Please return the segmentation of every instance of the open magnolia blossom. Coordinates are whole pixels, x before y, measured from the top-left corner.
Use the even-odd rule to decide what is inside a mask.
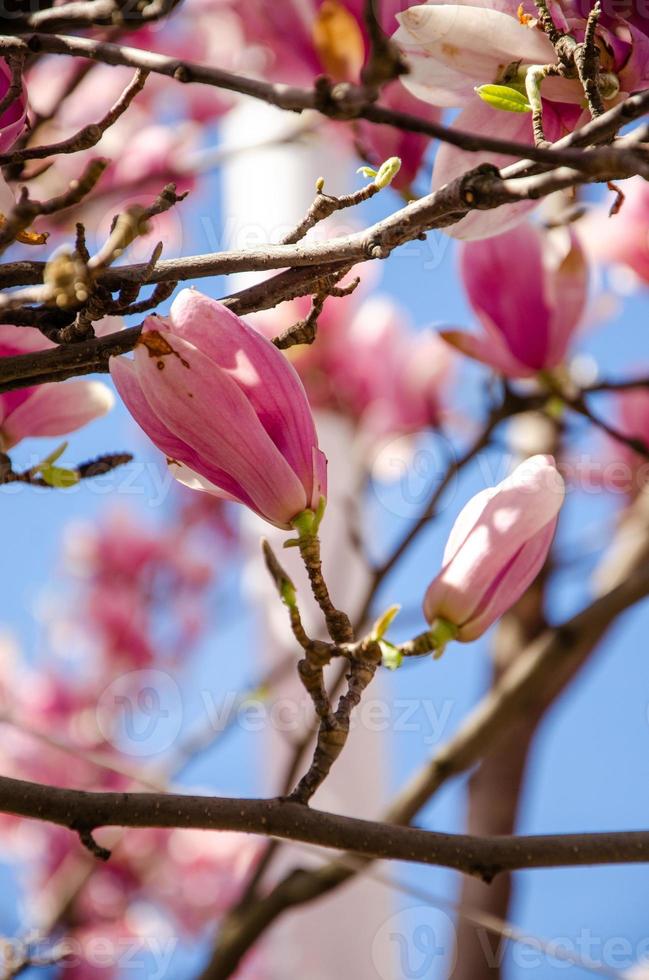
[[[112,357],[109,371],[129,411],[152,441],[166,455],[173,474],[181,483],[241,502],[273,524],[286,529],[301,511],[318,508],[326,493],[326,459],[318,447],[317,436],[307,397],[295,370],[277,348],[220,303],[192,289],[184,289],[174,301],[168,318],[148,317],[133,359]]]
[[[526,222],[503,234],[484,241],[463,243],[460,255],[461,274],[468,298],[484,329],[483,335],[453,330],[442,331],[441,336],[450,344],[468,356],[491,366],[495,371],[508,377],[529,377],[555,368],[563,362],[571,340],[582,316],[587,296],[587,265],[577,238],[571,231],[561,229],[548,233]]]
[[[412,94],[430,104],[463,109],[452,124],[460,131],[493,135],[519,142],[533,143],[531,113],[523,100],[517,111],[504,111],[482,101],[475,89],[492,84],[507,85],[525,93],[530,68],[557,63],[554,48],[538,23],[534,7],[530,3],[519,4],[518,0],[496,0],[492,3],[445,4],[434,0],[410,7],[396,16],[400,26],[394,37],[408,63],[409,72],[400,79]],[[600,18],[597,30],[597,42],[600,53],[600,87],[606,108],[649,85],[649,44],[646,22],[639,25],[607,10]],[[543,81],[541,89],[545,138],[553,142],[588,120],[583,91],[578,79],[550,78]],[[487,212],[475,210],[449,229],[449,234],[464,239],[480,238],[499,233],[516,224],[536,203],[528,201]],[[435,160],[432,183],[435,190],[463,172],[487,161],[496,166],[506,166],[512,159],[491,153],[473,153],[442,143]],[[586,4],[586,10],[568,0],[551,4],[555,27],[582,41],[591,3]]]
[[[551,456],[539,455],[530,458],[516,468],[512,474],[495,487],[482,491],[472,498],[460,513],[452,529],[444,552],[442,569],[428,587],[423,603],[424,615],[432,628],[465,643],[477,639],[522,596],[542,568],[551,544],[565,493],[564,483]]]
[[[96,381],[69,381],[62,384],[52,383],[18,389],[0,394],[0,450],[5,452],[27,437],[61,436],[76,430],[93,420],[107,413],[115,401],[108,386]],[[50,342],[35,328],[0,325],[0,358],[54,348],[54,344]]]

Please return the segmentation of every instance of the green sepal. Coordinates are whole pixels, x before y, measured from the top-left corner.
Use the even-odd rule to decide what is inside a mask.
[[[450,641],[455,640],[459,631],[459,627],[447,620],[442,618],[436,618],[431,626],[429,633],[431,639],[431,643],[434,648],[433,653],[433,659],[439,659],[443,654],[447,645]]]
[[[321,496],[315,511],[307,508],[295,516],[291,522],[291,527],[298,532],[299,537],[296,539],[291,539],[285,542],[283,546],[285,548],[298,546],[301,542],[317,535],[321,523],[326,509],[326,498]]]

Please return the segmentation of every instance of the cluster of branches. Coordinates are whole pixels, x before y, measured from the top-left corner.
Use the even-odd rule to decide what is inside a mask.
[[[343,126],[356,119],[424,135],[472,151],[505,154],[513,163],[502,169],[483,163],[360,232],[322,242],[303,241],[308,230],[335,210],[353,207],[378,190],[375,184],[340,199],[317,190],[309,213],[281,244],[165,260],[158,245],[147,262],[115,266],[115,261],[148,226],[148,220],[182,202],[173,185],[163,187],[154,203],[116,215],[109,237],[95,255],[89,253],[82,223],[69,249],[48,262],[25,259],[0,263],[0,320],[37,328],[57,346],[39,352],[1,358],[0,393],[106,370],[110,356],[133,350],[141,330],[137,326],[97,338],[92,324],[109,315],[133,315],[157,308],[182,281],[243,272],[276,272],[263,282],[222,298],[238,315],[266,309],[298,296],[312,296],[310,315],[275,340],[280,348],[315,340],[321,307],[345,291],[338,283],[354,266],[387,258],[394,250],[437,229],[447,229],[474,210],[502,208],[587,184],[649,175],[649,136],[646,123],[617,135],[649,110],[649,91],[636,94],[554,144],[531,146],[463,132],[382,106],[381,87],[402,69],[397,57],[378,29],[372,3],[365,5],[373,47],[361,84],[336,84],[321,77],[309,88],[276,84],[126,46],[116,41],[58,33],[100,27],[118,30],[163,17],[175,7],[174,0],[156,0],[134,7],[119,0],[83,0],[0,18],[0,50],[17,76],[43,54],[132,68],[135,76],[103,118],[59,143],[39,146],[35,138],[0,157],[11,176],[21,176],[25,163],[88,150],[126,112],[152,73],[168,77],[170,85],[205,85],[251,97],[290,112],[313,110]],[[84,793],[0,777],[0,810],[69,827],[97,859],[110,854],[95,842],[93,831],[104,826],[192,827],[241,830],[271,839],[251,884],[225,921],[205,978],[229,977],[252,944],[283,912],[338,887],[378,858],[437,864],[485,882],[517,869],[649,860],[649,832],[515,837],[488,815],[469,836],[440,834],[408,826],[444,783],[480,762],[498,771],[517,745],[507,822],[512,824],[528,746],[543,712],[581,667],[618,615],[649,594],[649,547],[630,556],[619,582],[575,617],[551,628],[541,614],[543,582],[527,602],[490,690],[455,735],[396,797],[381,823],[342,817],[309,808],[308,799],[327,773],[322,766],[322,738],[297,794],[288,797],[316,737],[315,725],[299,742],[277,799],[235,800],[154,793]],[[440,498],[453,477],[490,443],[498,426],[514,415],[544,406],[541,396],[515,394],[503,384],[478,439],[449,468],[442,483],[405,536],[373,574],[356,623],[352,624],[332,607],[318,578],[319,556],[305,556],[332,635],[326,650],[309,639],[291,613],[295,635],[305,656],[301,676],[314,702],[321,737],[323,718],[332,717],[331,700],[347,675],[349,701],[341,703],[349,714],[377,665],[367,627],[378,589],[436,513]],[[0,229],[0,251],[4,252],[35,222],[82,205],[101,180],[107,161],[95,160],[84,168],[66,191],[46,201],[33,200],[25,189]],[[317,870],[296,868],[269,890],[264,887],[265,874],[280,840],[292,840],[349,852]],[[647,447],[624,437],[592,412],[584,392],[559,392],[569,408],[648,456]],[[345,663],[328,691],[323,681],[323,666],[340,655]],[[266,560],[281,593],[284,574],[270,552]],[[495,909],[506,908],[506,898],[496,892]],[[607,381],[591,390],[619,387]]]

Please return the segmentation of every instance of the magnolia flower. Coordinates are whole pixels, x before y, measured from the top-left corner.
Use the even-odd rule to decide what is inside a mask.
[[[181,483],[241,502],[273,524],[285,528],[306,508],[316,509],[326,492],[326,459],[318,447],[314,423],[304,389],[293,367],[279,350],[221,304],[192,289],[184,289],[174,301],[168,318],[147,317],[133,358],[111,357],[110,370],[116,386],[131,414],[153,442],[166,455],[173,474]]]
[[[518,0],[498,0],[494,3],[443,4],[435,1],[412,7],[397,15],[400,26],[394,36],[411,70],[400,79],[413,95],[433,105],[463,109],[452,124],[459,130],[492,135],[519,142],[533,143],[531,112],[504,112],[483,102],[475,90],[486,84],[503,84],[523,87],[529,67],[557,62],[554,49],[532,15],[528,18]],[[605,83],[602,90],[606,107],[649,85],[649,40],[644,32],[620,16],[606,13],[600,17],[597,32],[601,69]],[[589,118],[582,108],[584,95],[578,80],[547,79],[542,83],[543,123],[546,139],[554,141]],[[490,211],[473,211],[448,231],[457,238],[482,238],[505,230],[517,223],[536,202],[526,202]],[[436,155],[432,185],[435,190],[455,177],[485,161],[501,167],[511,162],[511,158],[485,153],[471,153],[444,143]],[[586,21],[578,6],[565,2],[551,5],[557,29],[582,37]]]
[[[428,587],[423,603],[424,615],[434,629],[437,620],[452,627],[452,635],[464,643],[479,637],[520,598],[542,568],[552,541],[565,492],[564,484],[552,456],[533,456],[517,467],[511,475],[495,487],[486,489],[473,497],[461,512],[452,529],[444,553],[442,570]]]
[[[0,117],[0,154],[8,151],[24,130],[26,123],[26,116],[27,102],[26,93],[23,86],[20,96],[7,107]],[[10,88],[12,73],[6,61],[0,57],[0,100],[4,98]]]
[[[441,337],[468,356],[487,364],[507,377],[528,377],[557,367],[563,360],[584,308],[587,292],[587,268],[582,251],[574,235],[562,229],[548,234],[527,223],[489,240],[463,244],[461,251],[461,272],[468,298],[484,329],[484,334],[470,334],[459,331],[443,331]]]
[[[80,428],[89,422],[107,413],[114,403],[112,392],[103,384],[95,381],[71,381],[63,383],[51,383],[19,389],[0,394],[0,450],[5,452],[27,437],[64,435]],[[55,347],[35,328],[1,325],[0,330],[0,357],[12,356]]]

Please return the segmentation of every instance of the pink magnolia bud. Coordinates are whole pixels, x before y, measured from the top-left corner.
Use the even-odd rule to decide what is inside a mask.
[[[538,455],[528,459],[496,487],[486,489],[472,498],[460,513],[450,534],[443,558],[443,568],[429,586],[423,602],[424,615],[431,625],[440,620],[456,628],[456,639],[465,642],[478,638],[520,598],[539,572],[546,558],[555,530],[565,491],[564,483],[551,456]]]
[[[547,234],[530,224],[520,224],[516,228],[488,240],[465,243],[461,249],[461,273],[468,298],[484,329],[482,334],[470,334],[459,331],[443,331],[443,338],[466,355],[489,365],[497,372],[509,377],[528,377],[557,367],[563,360],[583,312],[587,294],[587,267],[582,251],[574,234],[563,229]]]
[[[156,446],[166,455],[174,476],[186,485],[242,502],[274,525],[285,528],[306,508],[316,509],[326,490],[326,459],[318,447],[316,431],[304,389],[294,369],[279,350],[220,303],[192,289],[184,289],[174,301],[168,318],[148,317],[133,360],[123,357],[111,358],[110,369],[115,385],[132,415]]]

